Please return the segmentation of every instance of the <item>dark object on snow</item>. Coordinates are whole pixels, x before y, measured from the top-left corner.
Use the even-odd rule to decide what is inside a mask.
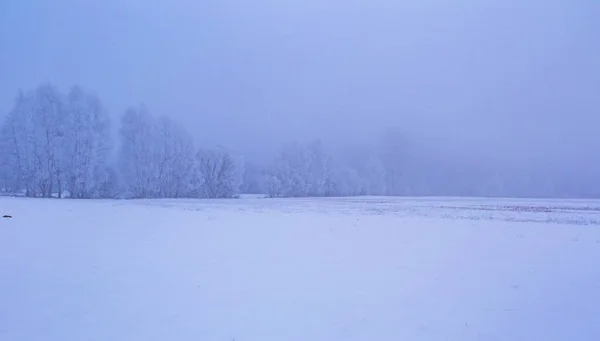
[[[3,218],[12,218],[12,216],[8,215],[4,215]]]

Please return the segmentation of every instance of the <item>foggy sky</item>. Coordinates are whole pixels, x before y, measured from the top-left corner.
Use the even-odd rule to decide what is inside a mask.
[[[223,144],[250,154],[269,150],[290,139],[320,137],[332,144],[376,142],[388,126],[398,126],[412,141],[461,158],[494,158],[515,162],[538,159],[561,164],[597,162],[600,146],[600,5],[597,0],[413,1],[383,0],[223,0],[215,1],[171,0],[19,0],[0,3],[0,113],[9,112],[18,88],[29,89],[49,80],[65,91],[74,83],[98,94],[115,119],[129,106],[144,103],[154,115],[171,115],[186,126],[200,144]]]

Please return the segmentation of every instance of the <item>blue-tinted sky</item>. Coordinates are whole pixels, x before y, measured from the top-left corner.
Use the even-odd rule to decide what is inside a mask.
[[[413,138],[468,158],[484,155],[514,159],[547,158],[563,162],[588,158],[600,149],[600,2],[596,0],[415,1],[369,0],[222,0],[216,1],[168,0],[8,0],[0,2],[0,112],[8,112],[18,88],[29,89],[44,81],[52,81],[65,90],[74,82],[96,92],[116,117],[128,106],[144,102],[155,115],[168,114],[184,123],[200,143],[221,143],[246,151],[267,150],[288,139],[319,136],[338,143],[376,139],[389,126],[398,126]]]

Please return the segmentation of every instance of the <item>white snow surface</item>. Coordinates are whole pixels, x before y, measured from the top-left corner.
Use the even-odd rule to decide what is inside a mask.
[[[244,341],[507,340],[600,340],[600,201],[433,198],[345,198],[311,199],[165,200],[115,201],[0,198],[0,215],[11,214],[14,218],[0,220],[0,340],[113,341],[128,340]]]

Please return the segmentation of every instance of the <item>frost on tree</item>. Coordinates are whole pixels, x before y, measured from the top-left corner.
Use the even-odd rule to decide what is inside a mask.
[[[279,184],[280,188],[274,188],[275,181],[271,181],[271,190],[278,193],[279,196],[288,197],[298,197],[307,196],[309,191],[308,178],[308,154],[305,146],[299,143],[291,143],[283,147],[276,159],[273,168],[273,177],[277,179]],[[273,196],[274,193],[269,193]]]
[[[264,176],[263,183],[264,187],[268,190],[268,195],[272,197],[280,196],[285,197],[328,196],[337,195],[335,176],[332,159],[324,150],[322,145],[318,140],[309,144],[295,143],[291,143],[283,147],[276,159],[269,174]]]
[[[158,126],[155,147],[155,159],[157,163],[157,176],[156,180],[157,186],[158,196],[175,198],[185,196],[189,194],[193,167],[194,150],[193,141],[190,134],[169,118],[165,116],[158,118]]]
[[[323,145],[320,141],[314,141],[307,146],[307,152],[308,172],[307,177],[308,195],[313,196],[330,196],[337,195],[334,170],[333,165],[333,160],[331,156],[325,152]]]
[[[9,114],[2,129],[2,148],[6,149],[5,163],[15,175],[12,180],[19,184],[13,183],[11,187],[19,187],[24,191],[26,196],[37,197],[35,196],[49,197],[56,193],[59,197],[63,195],[63,173],[66,167],[64,161],[66,121],[67,114],[62,94],[52,84],[43,84],[33,91],[18,94],[14,107]]]
[[[156,120],[143,106],[138,108],[132,108],[126,111],[121,120],[121,146],[119,159],[121,173],[127,189],[128,196],[135,198],[164,197],[176,198],[189,196],[191,191],[192,173],[194,166],[194,148],[192,138],[188,132],[169,118],[163,116]]]
[[[33,164],[30,152],[32,139],[30,139],[32,131],[30,122],[32,122],[31,118],[32,112],[29,107],[32,100],[20,91],[15,100],[15,107],[11,110],[3,123],[0,133],[0,150],[2,158],[1,165],[3,185],[5,192],[14,193],[25,191],[26,196],[33,196]]]
[[[137,108],[131,108],[126,111],[122,117],[120,133],[121,139],[121,146],[119,158],[120,169],[129,195],[134,198],[141,198],[154,197],[158,196],[158,192],[156,182],[158,171],[158,164],[155,159],[156,127],[156,123],[154,119],[148,112],[144,106]]]
[[[77,87],[73,88],[68,96],[63,95],[57,88],[50,84],[42,84],[34,91],[20,92],[16,98],[15,105],[7,117],[1,129],[0,146],[3,156],[5,189],[15,193],[21,192],[30,197],[45,197],[69,195],[76,198],[85,198],[100,196],[97,190],[99,174],[105,172],[107,156],[110,149],[110,128],[108,116],[97,98],[85,93]]]
[[[238,193],[243,177],[243,165],[242,161],[232,156],[230,152],[223,148],[214,148],[216,149],[198,150],[196,157],[196,164],[193,178],[194,196],[206,198],[229,198],[233,197]]]
[[[110,136],[110,122],[108,114],[97,97],[86,93],[80,88],[76,86],[70,90],[67,100],[67,113],[65,142],[66,148],[64,155],[65,159],[65,174],[67,187],[70,197],[77,198],[105,197],[111,194],[107,182],[111,181],[106,173],[111,172],[107,168],[107,160],[111,149]]]
[[[66,119],[66,113],[62,96],[54,86],[47,84],[41,86],[35,91],[33,103],[34,120],[33,124],[34,144],[35,180],[35,187],[40,196],[51,197],[56,188],[58,196],[62,197],[63,187],[64,156]]]

